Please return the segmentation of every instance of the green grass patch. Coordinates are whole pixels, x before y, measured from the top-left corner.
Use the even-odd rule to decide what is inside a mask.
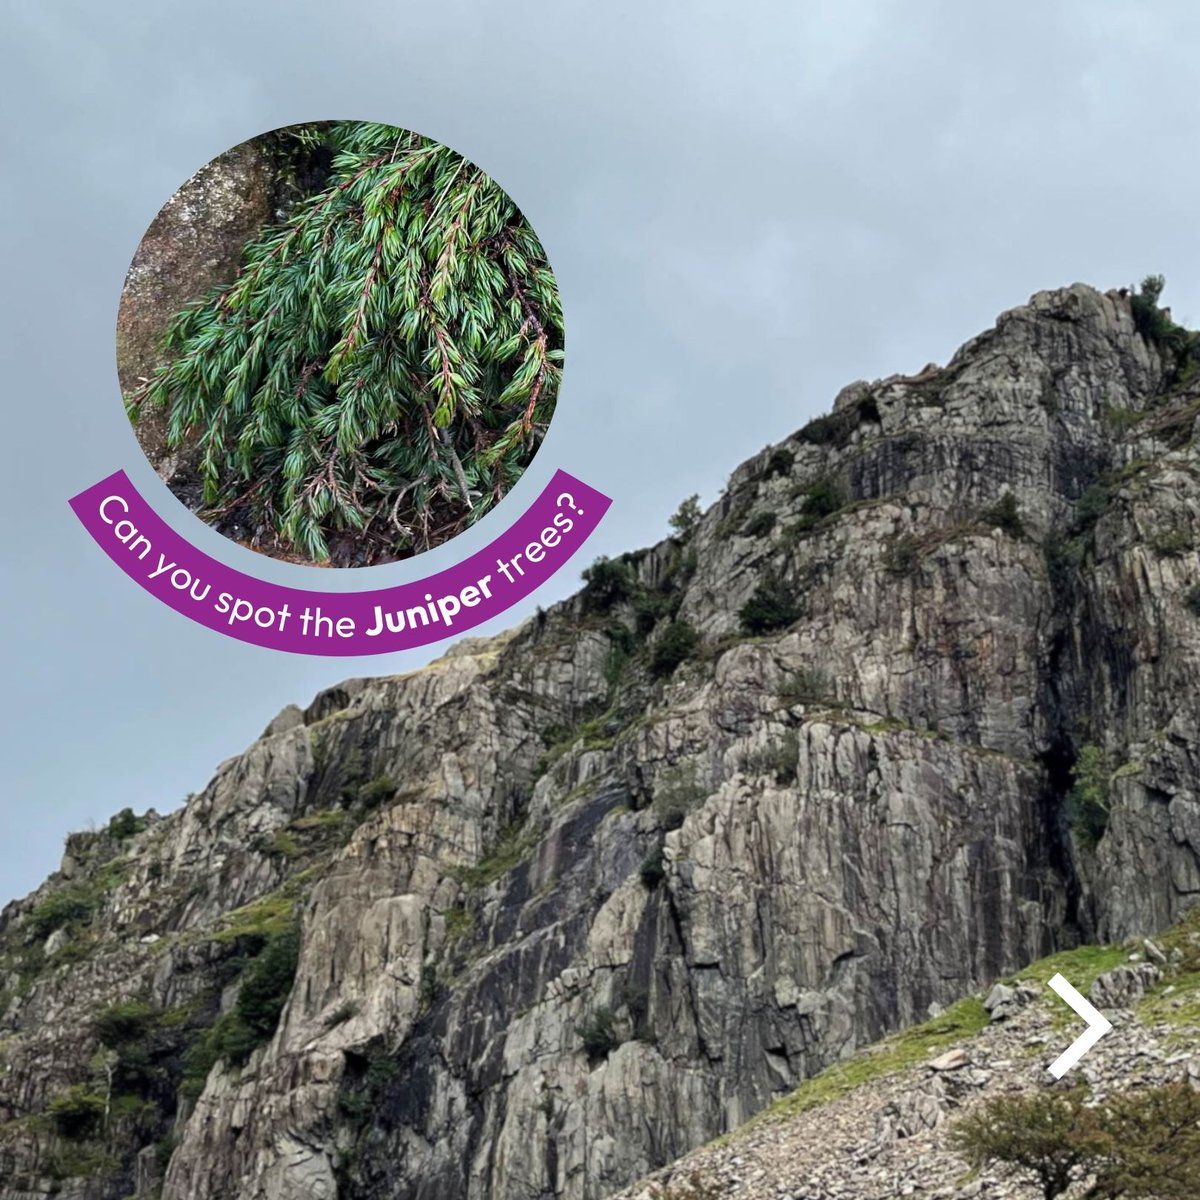
[[[270,843],[270,851],[286,858],[292,859],[302,856],[303,850],[294,832],[289,829],[285,828],[276,831],[272,837]]]
[[[1127,961],[1129,951],[1119,946],[1108,945],[1102,946],[1088,945],[1057,953],[1034,963],[1003,981],[1011,985],[1018,982],[1038,985],[1044,990],[1040,1002],[1051,1009],[1054,1028],[1078,1023],[1078,1019],[1047,986],[1049,979],[1060,973],[1085,997],[1097,977]]]
[[[1162,1022],[1183,1027],[1200,1027],[1200,944],[1193,940],[1193,935],[1200,931],[1200,905],[1189,911],[1177,924],[1154,939],[1172,959],[1161,982],[1140,1004],[1137,1011],[1140,1019],[1145,1023]],[[1191,1032],[1185,1035],[1188,1042],[1195,1041]]]
[[[1200,933],[1200,903],[1189,909],[1175,925],[1155,939],[1167,952],[1178,948],[1182,953],[1187,963],[1187,970],[1200,969],[1200,951],[1191,935]]]
[[[577,785],[561,796],[552,801],[555,808],[564,808],[583,798],[593,796],[596,792],[600,781],[594,777]]]
[[[220,942],[229,942],[248,935],[270,936],[284,932],[292,921],[296,906],[296,897],[275,893],[259,899],[234,911],[227,916],[225,926],[212,935],[213,940]]]
[[[302,832],[332,830],[340,829],[352,821],[351,816],[343,809],[335,809],[319,810],[300,817],[291,822],[291,827],[296,830]]]
[[[454,874],[466,888],[479,888],[489,886],[511,871],[537,843],[541,834],[537,829],[522,831],[522,822],[516,822],[503,831],[497,842],[483,859],[473,866],[456,868]]]
[[[743,1130],[764,1120],[787,1118],[827,1104],[870,1082],[924,1062],[948,1046],[975,1035],[988,1024],[988,1016],[979,997],[969,997],[958,1002],[936,1018],[896,1034],[842,1062],[836,1063],[804,1082],[791,1094],[777,1101],[744,1126]]]
[[[1103,405],[1101,420],[1105,428],[1119,436],[1124,434],[1134,427],[1146,414],[1140,410],[1114,405],[1105,401]]]
[[[353,829],[357,822],[351,813],[342,808],[322,809],[297,817],[286,826],[274,832],[263,847],[266,851],[292,860],[314,855],[339,844]]]
[[[1008,983],[1018,982],[1035,983],[1044,987],[1053,975],[1060,973],[1085,995],[1098,976],[1125,962],[1129,953],[1119,946],[1105,946],[1087,945],[1051,955],[1032,964],[1009,978]],[[1055,1004],[1061,1006],[1055,997],[1050,995]]]
[[[246,936],[267,938],[280,935],[291,928],[297,905],[308,885],[316,880],[325,869],[324,863],[318,862],[293,875],[279,888],[224,915],[220,928],[193,935],[202,940],[230,942]]]
[[[868,1083],[922,1063],[948,1047],[976,1036],[988,1025],[988,1015],[979,996],[972,996],[958,1002],[938,1017],[891,1036],[828,1068],[800,1084],[796,1090],[769,1106],[745,1124],[711,1144],[724,1145],[763,1121],[789,1118],[830,1103]],[[1045,986],[1053,975],[1060,973],[1085,995],[1098,976],[1128,961],[1129,947],[1088,945],[1050,955],[1006,978],[1005,983],[1030,983]],[[1185,973],[1167,977],[1139,1006],[1138,1015],[1143,1022],[1162,1022],[1181,1026],[1200,1025],[1200,951],[1194,960],[1185,957]],[[1169,953],[1178,946],[1187,954],[1195,945],[1188,935],[1200,930],[1200,906],[1155,940]],[[1047,988],[1045,1001],[1054,1003],[1063,1021],[1076,1019]]]
[[[469,935],[473,928],[473,916],[468,910],[462,907],[453,907],[445,913],[445,926],[447,940],[456,941]]]
[[[917,732],[910,723],[894,717],[884,717],[878,720],[864,723],[859,726],[866,732],[876,735],[883,735],[901,732]]]
[[[1164,980],[1163,984],[1142,1000],[1137,1009],[1139,1019],[1144,1023],[1162,1022],[1171,1024],[1200,1026],[1200,970]],[[1174,989],[1167,993],[1168,986]]]
[[[615,735],[604,734],[604,729],[613,722],[615,716],[610,711],[588,719],[571,728],[555,725],[543,731],[543,741],[547,748],[539,758],[534,769],[534,778],[540,778],[581,742],[583,751],[604,750],[610,749],[615,744]]]
[[[934,725],[918,727],[900,719],[888,716],[868,719],[845,710],[835,703],[830,703],[819,714],[820,719],[856,727],[874,736],[902,733],[911,734],[930,741],[947,740],[947,735]],[[1000,754],[977,744],[958,742],[959,747],[967,751],[985,755]]]

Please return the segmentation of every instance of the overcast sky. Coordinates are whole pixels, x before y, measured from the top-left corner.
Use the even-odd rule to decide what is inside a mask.
[[[274,127],[314,118],[364,118],[409,127],[447,143],[488,170],[525,210],[550,254],[564,296],[568,354],[559,410],[543,450],[510,501],[457,541],[410,562],[356,572],[321,572],[326,587],[382,586],[418,578],[491,540],[560,466],[615,497],[595,540],[530,605],[567,595],[591,557],[656,541],[682,496],[712,500],[737,462],[826,409],[842,384],[944,361],[957,345],[1037,290],[1079,280],[1112,287],[1163,271],[1176,318],[1200,320],[1196,238],[1200,167],[1195,151],[1200,5],[1179,2],[835,3],[296,3],[3,0],[5,122],[0,128],[5,368],[3,639],[6,670],[0,802],[0,902],[29,890],[57,865],[64,834],[127,807],[169,809],[203,786],[217,763],[245,747],[279,709],[349,675],[398,672],[425,660],[421,654],[341,661],[283,656],[221,637],[167,610],[119,572],[75,523],[66,499],[123,466],[162,513],[209,553],[262,577],[307,587],[311,569],[270,561],[225,542],[175,503],[144,461],[121,412],[112,335],[124,270],[146,226],[175,187],[223,149]]]

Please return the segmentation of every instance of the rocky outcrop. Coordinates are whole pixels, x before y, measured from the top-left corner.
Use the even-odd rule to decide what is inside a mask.
[[[1198,485],[1195,437],[1200,394],[1174,350],[1140,334],[1127,297],[1078,286],[1033,297],[938,368],[847,388],[831,412],[734,471],[722,499],[692,528],[652,548],[593,568],[583,592],[499,640],[462,642],[440,661],[404,677],[347,683],[284,715],[175,814],[84,839],[61,874],[0,917],[0,986],[5,987],[0,1198],[34,1195],[52,1175],[77,1200],[155,1192],[173,1200],[463,1196],[475,1200],[598,1200],[744,1120],[830,1063],[1050,952],[1081,941],[1146,935],[1171,923],[1200,891]],[[143,1006],[131,1036],[116,1002]],[[90,1095],[106,1110],[72,1123]]]
[[[269,140],[256,139],[234,147],[203,167],[172,195],[150,225],[134,254],[121,296],[116,328],[117,370],[122,393],[128,397],[138,393],[162,360],[161,339],[172,316],[217,285],[232,281],[239,268],[245,243],[271,218],[276,172]],[[188,465],[178,452],[168,448],[166,412],[144,406],[134,427],[141,448],[155,469],[171,484]]]
[[[1158,967],[1150,963],[1139,963],[1135,965],[1122,965],[1099,976],[1089,990],[1089,1000],[1099,1008],[1131,1007],[1142,999],[1148,990],[1160,981],[1162,973]]]
[[[1097,1104],[1119,1094],[1186,1082],[1200,1090],[1200,1007],[1195,989],[1166,984],[1152,997],[1118,1006],[1105,1003],[1114,1027],[1059,1084],[1047,1069],[1080,1028],[1063,1024],[1064,1006],[1044,982],[1059,969],[1080,980],[1090,949],[1037,969],[1015,989],[1028,997],[1011,1019],[979,1029],[978,998],[968,999],[943,1016],[867,1050],[812,1081],[731,1136],[691,1154],[622,1193],[614,1200],[794,1200],[886,1200],[917,1195],[935,1200],[1038,1200],[1046,1194],[1032,1173],[994,1162],[975,1168],[955,1144],[953,1134],[966,1116],[993,1101],[1086,1087]],[[1200,931],[1179,930],[1178,938],[1189,946],[1189,969],[1200,959]],[[1068,1196],[1087,1195],[1087,1183],[1070,1188]],[[1128,969],[1122,964],[1099,978]]]

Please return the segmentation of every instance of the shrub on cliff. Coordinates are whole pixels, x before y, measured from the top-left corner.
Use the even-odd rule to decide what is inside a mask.
[[[741,530],[742,536],[754,538],[767,536],[775,526],[777,519],[776,512],[765,510],[758,513],[747,521]]]
[[[374,809],[391,800],[395,795],[399,787],[397,780],[391,775],[381,774],[364,783],[357,791],[357,799],[366,809]]]
[[[1068,818],[1073,828],[1087,844],[1094,845],[1102,838],[1108,823],[1110,807],[1109,793],[1111,776],[1110,766],[1104,750],[1097,745],[1087,744],[1082,747],[1071,772],[1073,782],[1067,797]]]
[[[125,1000],[108,1006],[96,1016],[93,1028],[97,1038],[106,1052],[103,1056],[107,1065],[107,1087],[110,1093],[127,1105],[168,1091],[168,1082],[177,1068],[178,1055],[185,1038],[186,1009],[162,1010],[139,1000]]]
[[[154,1029],[161,1015],[159,1010],[141,1000],[128,1000],[115,1003],[102,1010],[95,1019],[94,1031],[98,1039],[104,1046],[115,1049],[125,1044],[143,1039]]]
[[[1015,538],[1024,536],[1024,525],[1015,495],[1007,490],[998,502],[984,510],[981,515],[984,523],[999,529]]]
[[[259,1043],[268,1040],[274,1033],[281,1013],[295,978],[299,954],[299,931],[290,929],[284,933],[270,939],[262,952],[246,971],[234,1010],[237,1016]]]
[[[615,1027],[615,1016],[611,1009],[603,1006],[593,1011],[582,1025],[576,1027],[576,1033],[581,1039],[589,1062],[597,1062],[605,1057],[621,1043]]]
[[[55,1132],[60,1136],[69,1140],[84,1140],[98,1131],[104,1119],[106,1105],[103,1097],[90,1091],[86,1085],[74,1085],[51,1100],[46,1109],[46,1114]]]
[[[1089,529],[1095,525],[1108,509],[1111,498],[1107,486],[1101,481],[1090,485],[1082,494],[1076,504],[1075,517],[1076,530],[1083,531]]]
[[[198,445],[205,503],[216,513],[245,508],[270,524],[284,544],[315,560],[325,560],[333,531],[381,533],[389,545],[405,534],[421,549],[482,515],[521,476],[554,409],[562,365],[562,315],[555,281],[537,237],[507,195],[483,172],[446,147],[410,132],[379,124],[344,121],[297,134],[332,147],[332,170],[324,187],[247,245],[238,278],[175,316],[164,339],[170,358],[127,404],[133,417],[142,404],[167,408],[170,443]]]
[[[739,619],[743,632],[752,635],[759,635],[786,628],[799,618],[799,610],[791,593],[784,582],[776,576],[769,576],[759,583],[749,599],[739,610]]]
[[[1200,334],[1176,323],[1171,316],[1169,308],[1159,307],[1159,301],[1166,282],[1162,275],[1147,275],[1139,288],[1132,290],[1130,301],[1135,325],[1144,338],[1162,351],[1169,361],[1173,359],[1174,375],[1173,383],[1180,384],[1192,380],[1200,368]]]
[[[1186,343],[1187,333],[1172,320],[1168,311],[1158,305],[1165,286],[1165,279],[1160,273],[1145,276],[1139,288],[1133,290],[1130,299],[1135,326],[1144,337],[1157,345],[1174,349],[1183,347]]]
[[[583,600],[585,607],[592,611],[607,611],[617,604],[631,598],[635,590],[634,574],[629,564],[619,559],[600,557],[581,574],[584,581]]]
[[[768,478],[775,475],[786,475],[790,473],[796,460],[793,452],[785,447],[780,446],[773,449],[767,461],[766,474]]]
[[[699,524],[702,517],[698,494],[693,494],[682,501],[679,507],[669,520],[669,525],[676,536],[682,539],[690,537]]]
[[[234,1008],[222,1016],[189,1047],[184,1057],[183,1093],[192,1097],[199,1095],[209,1072],[216,1063],[223,1059],[236,1066],[244,1065],[256,1048],[269,1040],[273,1036],[295,979],[299,956],[299,930],[292,927],[267,938],[260,951],[245,969]]]
[[[1053,1200],[1086,1180],[1088,1189],[1081,1194],[1094,1200],[1114,1200],[1118,1197],[1193,1197],[1200,1193],[1200,1095],[1184,1082],[1140,1089],[1092,1105],[1084,1088],[998,1097],[978,1108],[958,1124],[951,1137],[956,1147],[977,1169],[997,1162],[1035,1180],[1045,1200]]]
[[[825,518],[841,510],[845,504],[845,497],[840,487],[832,480],[820,479],[809,485],[797,520],[791,528],[794,533],[803,533],[815,527]]]
[[[654,890],[665,877],[666,871],[663,845],[659,843],[644,856],[639,867],[639,877],[643,885],[649,890]]]
[[[72,885],[52,893],[35,905],[28,918],[30,926],[36,937],[45,937],[59,928],[84,924],[91,920],[99,901],[95,890],[82,883]]]
[[[126,807],[111,818],[107,827],[107,835],[116,840],[125,840],[142,832],[147,828],[147,819],[137,817],[132,808]]]
[[[923,551],[922,539],[913,535],[903,535],[893,538],[884,553],[883,560],[884,568],[891,574],[905,579],[915,576],[920,567]]]
[[[650,662],[651,672],[657,677],[664,677],[671,674],[680,663],[690,656],[698,643],[699,636],[693,627],[685,621],[673,621],[666,628],[654,644],[651,654]]]

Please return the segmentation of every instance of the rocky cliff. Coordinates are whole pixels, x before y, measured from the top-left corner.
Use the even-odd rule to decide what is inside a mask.
[[[1086,1088],[1092,1104],[1147,1094],[1142,1089],[1187,1083],[1200,1090],[1200,911],[1160,939],[1130,939],[1126,946],[1087,946],[1040,961],[985,993],[967,998],[928,1021],[878,1043],[827,1069],[730,1135],[678,1160],[613,1200],[888,1200],[919,1195],[930,1200],[1044,1200],[1045,1193],[1033,1172],[1010,1164],[971,1165],[954,1141],[965,1120],[997,1103]],[[1045,983],[1058,971],[1081,985],[1114,1026],[1059,1085],[1046,1069],[1082,1028]],[[1068,1196],[1081,1200],[1107,1192],[1092,1192],[1088,1170],[1076,1166]],[[1194,1190],[1161,1181],[1153,1196],[1193,1196]]]
[[[845,388],[828,414],[736,469],[720,501],[656,547],[592,566],[581,593],[498,640],[462,642],[430,667],[399,678],[351,681],[285,713],[170,816],[119,814],[105,830],[70,838],[60,873],[0,916],[0,1197],[115,1198],[599,1200],[746,1119],[829,1064],[1050,952],[1088,940],[1121,938],[1169,926],[1200,893],[1200,460],[1200,392],[1191,340],[1147,298],[1077,286],[1034,296],[939,367]]]

